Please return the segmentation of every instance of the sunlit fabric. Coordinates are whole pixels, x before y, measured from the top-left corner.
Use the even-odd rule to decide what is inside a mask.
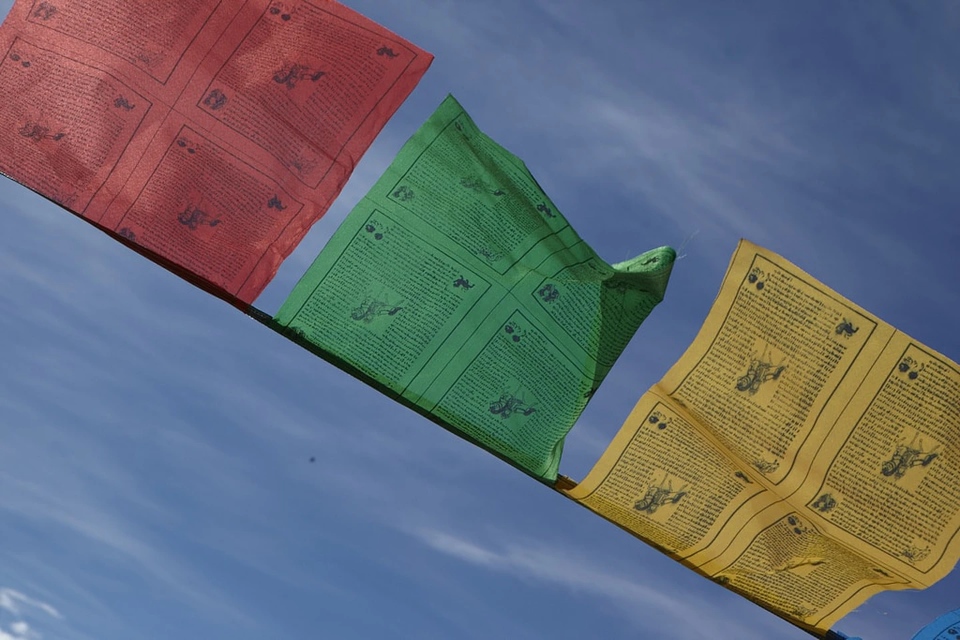
[[[494,453],[533,476],[550,482],[556,478],[564,438],[638,327],[664,295],[676,252],[665,246],[611,267],[580,238],[520,160],[483,134],[451,96],[404,147],[383,177],[347,218],[276,315],[276,323],[286,335],[334,361],[446,427]]]
[[[341,190],[360,157],[426,71],[432,56],[337,2],[300,0],[283,3],[195,0],[143,3],[73,0],[46,2],[18,0],[0,32],[0,85],[5,99],[0,111],[0,171],[74,213],[181,276],[239,306],[252,301],[270,281],[283,261]]]
[[[926,588],[947,575],[960,559],[960,489],[957,484],[960,367],[839,295],[777,254],[741,240],[713,306],[695,341],[668,373],[643,396],[599,462],[578,486],[565,478],[560,488],[567,496],[708,577],[808,631],[823,636],[831,626],[871,596],[883,591]]]

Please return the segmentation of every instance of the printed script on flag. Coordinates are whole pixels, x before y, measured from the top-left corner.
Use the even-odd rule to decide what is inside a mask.
[[[665,377],[643,396],[600,461],[579,486],[563,477],[558,486],[571,498],[675,558],[806,630],[819,635],[873,594],[885,590],[927,587],[946,575],[960,558],[960,373],[958,365],[879,320],[775,254],[743,241],[735,253],[719,294],[695,342]]]
[[[0,32],[0,85],[5,99],[0,111],[0,172],[65,207],[195,284],[240,306],[253,300],[273,277],[280,264],[339,193],[360,157],[429,67],[432,56],[333,0],[182,0],[175,2],[99,0],[17,0]]]
[[[405,146],[383,177],[351,213],[278,312],[274,324],[289,337],[540,480],[555,480],[564,437],[643,320],[663,297],[675,257],[673,248],[660,247],[622,264],[609,266],[576,234],[521,161],[483,134],[451,96]]]

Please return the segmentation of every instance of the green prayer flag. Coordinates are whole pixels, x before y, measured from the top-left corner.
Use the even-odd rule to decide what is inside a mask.
[[[278,312],[272,324],[289,337],[531,475],[545,481],[555,482],[564,438],[642,321],[662,299],[676,254],[670,246],[655,249],[613,267],[601,260],[570,226],[521,161],[481,132],[454,98],[449,96],[402,150],[368,195],[354,208]]]

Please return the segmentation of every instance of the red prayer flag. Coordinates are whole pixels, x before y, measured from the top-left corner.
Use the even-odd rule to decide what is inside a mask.
[[[6,99],[0,110],[0,172],[52,200],[193,283],[243,308],[255,299],[314,222],[325,213],[369,145],[426,72],[433,56],[334,0],[183,0],[177,3],[116,0],[18,0],[0,30],[0,86]]]

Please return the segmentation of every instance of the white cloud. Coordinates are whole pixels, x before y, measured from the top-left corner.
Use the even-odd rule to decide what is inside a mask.
[[[42,636],[33,630],[27,622],[21,620],[14,622],[10,625],[10,630],[13,634],[13,638],[16,640],[41,640]]]
[[[670,612],[679,616],[687,609],[685,605],[660,592],[599,568],[576,558],[573,552],[547,548],[540,544],[528,543],[507,543],[501,551],[486,549],[466,539],[439,530],[424,529],[412,532],[414,536],[437,551],[470,563],[511,574],[524,579],[534,579],[571,589],[578,592],[611,598],[633,604],[641,604]]]
[[[704,628],[722,629],[724,637],[735,637],[742,640],[767,638],[765,624],[743,625],[727,612],[711,605],[699,604],[697,617],[690,616],[690,598],[675,588],[638,582],[587,558],[582,547],[575,550],[550,546],[538,541],[500,541],[499,550],[482,546],[465,538],[438,529],[422,528],[406,531],[411,536],[440,553],[489,570],[513,576],[521,580],[537,582],[571,591],[575,594],[600,598],[616,604],[624,616],[649,637],[664,637],[668,630],[671,637],[699,637]]]
[[[15,590],[7,588],[0,588],[0,608],[18,616],[22,613],[24,607],[27,609],[36,609],[42,611],[48,615],[58,619],[62,618],[61,614],[52,605],[29,597]]]
[[[23,617],[40,612],[52,618],[59,620],[63,617],[55,607],[47,603],[30,597],[18,591],[7,588],[0,588],[0,610],[5,611],[19,618],[9,624],[9,633],[0,627],[0,640],[42,640],[42,634],[35,630]]]

